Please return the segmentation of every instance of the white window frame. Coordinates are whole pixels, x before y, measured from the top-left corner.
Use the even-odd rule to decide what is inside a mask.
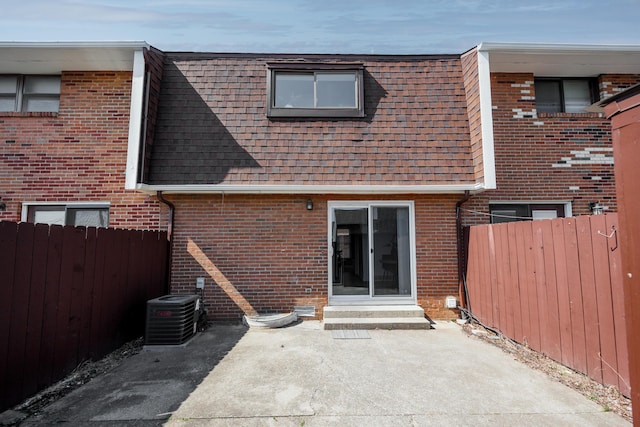
[[[597,79],[589,77],[534,77],[534,88],[537,83],[548,82],[553,82],[558,83],[559,93],[558,93],[560,105],[560,111],[541,111],[536,97],[536,109],[538,113],[546,114],[563,113],[571,114],[584,112],[584,109],[580,111],[571,111],[567,112],[567,102],[565,98],[565,93],[564,86],[566,82],[575,81],[582,81],[587,82],[589,89],[589,94],[591,101],[589,105],[593,104],[599,100],[597,89]]]
[[[292,118],[299,117],[365,117],[364,110],[364,89],[363,80],[364,68],[362,64],[328,64],[284,63],[273,63],[267,65],[267,117],[274,117]],[[319,74],[342,73],[353,73],[355,77],[355,107],[311,107],[307,108],[295,107],[291,108],[283,107],[276,107],[275,103],[276,97],[276,77],[277,73],[308,74],[314,76],[314,98],[317,99],[317,83],[316,76]]]
[[[344,200],[346,201],[328,201],[327,206],[327,251],[328,256],[327,265],[327,275],[328,299],[329,305],[348,305],[352,304],[387,305],[408,305],[417,303],[417,262],[415,216],[415,203],[411,200],[399,200],[395,201],[381,200],[353,201]],[[409,235],[411,287],[411,295],[407,297],[405,296],[393,296],[389,297],[381,296],[372,296],[370,291],[369,295],[333,295],[333,267],[332,262],[333,256],[332,233],[332,213],[333,209],[363,208],[367,208],[370,216],[373,207],[409,207]],[[371,221],[369,225],[371,233]]]
[[[565,218],[572,217],[572,202],[565,200],[529,200],[525,201],[521,200],[499,200],[495,201],[489,201],[489,210],[490,216],[489,218],[491,222],[491,205],[564,205],[564,210]]]
[[[54,110],[37,111],[37,110],[30,111],[26,110],[26,103],[23,101],[30,96],[38,95],[36,94],[25,94],[25,86],[26,88],[25,79],[31,77],[35,78],[40,77],[57,77],[60,81],[60,86],[61,84],[61,75],[28,75],[6,74],[0,74],[0,77],[6,76],[7,77],[14,77],[17,79],[16,90],[12,94],[14,95],[14,109],[11,111],[1,111],[4,112],[51,112],[57,113],[59,110],[61,86],[57,93],[41,93],[40,96],[44,98],[53,99],[57,100],[57,108]],[[6,92],[1,94],[2,96],[7,98],[12,93]]]
[[[22,202],[21,219],[22,222],[28,222],[29,209],[33,207],[52,207],[59,206],[64,207],[65,213],[65,226],[66,224],[67,209],[106,209],[109,214],[109,221],[111,215],[110,202],[105,202]]]

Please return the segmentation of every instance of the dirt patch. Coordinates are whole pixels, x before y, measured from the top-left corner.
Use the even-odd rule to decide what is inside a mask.
[[[604,411],[612,411],[632,423],[632,411],[631,400],[623,395],[614,386],[605,386],[593,380],[581,373],[575,371],[524,345],[519,344],[474,322],[463,325],[463,330],[471,336],[497,346],[517,360],[536,370],[543,372],[553,379],[577,391],[602,406]]]
[[[62,380],[26,400],[5,413],[3,413],[4,417],[0,417],[0,425],[18,425],[26,419],[32,416],[38,415],[43,408],[63,397],[92,379],[107,372],[116,367],[124,360],[140,352],[143,346],[143,339],[139,338],[135,340],[125,344],[119,348],[98,361],[86,361],[78,366],[72,373]]]

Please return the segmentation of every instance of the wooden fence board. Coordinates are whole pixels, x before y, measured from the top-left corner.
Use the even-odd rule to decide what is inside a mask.
[[[480,253],[479,266],[479,270],[482,277],[486,277],[488,281],[489,273],[488,266],[490,262],[490,256],[488,248],[488,228],[484,228],[479,236],[481,240],[483,248],[486,248]],[[485,321],[489,324],[493,324],[493,312],[491,306],[492,300],[491,283],[486,290],[481,301],[481,305]]]
[[[529,313],[529,323],[530,327],[529,336],[529,344],[531,348],[537,351],[541,351],[540,342],[540,327],[538,301],[538,293],[535,269],[535,252],[534,248],[531,221],[523,222],[523,230],[526,272],[525,279],[525,284],[527,291],[525,304],[528,303]]]
[[[71,372],[78,364],[83,361],[78,358],[80,328],[81,322],[83,297],[82,296],[82,289],[84,281],[84,275],[86,244],[86,229],[83,227],[75,227],[68,230],[68,241],[65,241],[67,252],[72,266],[70,295],[71,297],[69,309],[67,345],[64,370],[65,374]]]
[[[556,262],[553,239],[552,221],[537,221],[542,234],[542,240],[544,267],[544,278],[546,290],[546,308],[545,315],[546,323],[544,328],[547,341],[542,343],[545,354],[557,361],[561,360],[562,355],[561,344],[560,321],[558,303],[558,291],[556,273]]]
[[[590,220],[589,216],[580,216],[575,219],[577,235],[581,290],[582,294],[586,351],[587,372],[589,376],[602,383],[602,367],[600,353],[600,340],[599,336],[597,302],[596,297],[594,263],[593,250],[591,240],[591,233]]]
[[[509,313],[508,300],[506,294],[506,284],[509,276],[508,267],[508,263],[505,263],[502,255],[508,251],[508,245],[506,249],[503,244],[508,243],[502,236],[506,234],[506,227],[493,227],[495,243],[495,253],[493,259],[496,270],[496,281],[498,292],[498,297],[497,304],[500,308],[500,330],[507,334],[509,333],[509,329],[510,323],[508,319]]]
[[[570,303],[571,325],[571,330],[573,345],[574,367],[581,372],[588,372],[587,368],[586,343],[584,317],[579,262],[577,235],[575,220],[574,217],[564,221],[568,279]]]
[[[516,247],[518,272],[519,300],[522,314],[521,323],[523,337],[522,338],[523,342],[529,345],[531,341],[532,326],[529,302],[529,279],[531,272],[527,270],[527,259],[528,255],[527,246],[527,242],[525,234],[525,227],[520,226],[516,228]]]
[[[118,280],[114,290],[120,302],[117,307],[117,314],[115,330],[116,334],[113,338],[114,342],[124,342],[127,335],[125,331],[127,327],[128,319],[127,319],[129,307],[128,289],[129,281],[128,275],[129,271],[129,253],[126,251],[120,251],[118,260],[119,270]],[[132,236],[124,230],[117,229],[116,232],[121,243],[124,247],[128,247],[131,243]]]
[[[96,235],[96,229],[38,225],[0,221],[0,268],[3,284],[0,288],[0,412],[61,378],[80,362],[91,357],[99,357],[123,344],[123,339],[133,338],[132,334],[142,334],[144,327],[144,308],[148,295],[159,296],[166,291],[167,233],[101,229]],[[161,265],[163,269],[159,272],[150,268],[148,264]]]
[[[541,223],[549,223],[549,221],[533,221],[531,225],[532,233],[532,241],[533,261],[537,302],[537,308],[536,312],[538,319],[538,351],[548,354],[549,352],[548,348],[552,346],[550,337],[551,331],[548,316],[548,302],[547,298],[548,294],[544,255],[544,231]]]
[[[618,369],[620,377],[623,381],[623,385],[620,390],[628,396],[630,395],[630,379],[628,348],[626,336],[626,327],[625,306],[623,286],[623,274],[621,262],[621,252],[614,233],[612,238],[608,239],[609,253],[609,263],[611,271],[611,282],[613,302],[613,308],[616,315],[614,319],[618,365]],[[606,215],[606,229],[610,234],[612,229],[618,230],[618,216]]]
[[[502,325],[501,313],[502,307],[497,303],[500,299],[499,294],[499,289],[497,280],[496,250],[493,228],[487,226],[487,237],[488,249],[487,253],[488,257],[487,271],[491,285],[491,298],[489,302],[492,312],[493,324]]]
[[[104,313],[109,309],[104,297],[103,289],[105,281],[105,259],[107,255],[107,249],[106,239],[108,239],[108,233],[109,229],[100,228],[96,230],[97,243],[95,250],[95,257],[93,283],[91,319],[90,334],[89,340],[90,352],[89,356],[93,359],[100,358],[104,353],[104,334],[102,330],[103,320]]]
[[[467,281],[467,296],[469,301],[469,305],[468,309],[478,313],[479,317],[483,315],[479,306],[479,300],[482,296],[482,293],[478,287],[480,281]],[[477,260],[481,249],[479,244],[478,249],[469,254],[467,270],[467,277],[478,277],[479,275]],[[479,233],[479,227],[477,228],[471,228],[469,232],[470,234],[470,240],[477,241],[476,234]]]
[[[60,262],[60,275],[58,299],[59,303],[56,315],[56,338],[54,342],[54,353],[53,368],[52,372],[54,381],[62,377],[65,372],[69,335],[69,323],[71,298],[72,294],[73,263],[71,247],[73,240],[69,237],[72,231],[64,227],[62,230],[62,238]]]
[[[600,234],[610,234],[613,226],[617,226],[617,214],[600,216],[569,218],[470,227],[467,278],[470,301],[479,301],[470,307],[473,314],[512,339],[544,353],[567,366],[584,373],[604,384],[617,386],[623,394],[629,395],[629,373],[621,273],[620,268],[620,251],[615,248],[615,236],[607,238]]]
[[[124,317],[123,331],[126,341],[135,336],[135,325],[139,324],[144,321],[144,304],[141,303],[144,296],[143,292],[137,284],[141,283],[144,271],[146,267],[143,263],[142,251],[144,234],[144,231],[137,231],[129,235],[130,241],[128,248],[128,268],[126,294],[127,306],[127,310]]]
[[[0,288],[0,406],[7,406],[10,401],[10,396],[11,390],[7,385],[7,370],[3,368],[8,366],[9,350],[9,341],[11,313],[12,298],[14,283],[15,262],[18,228],[16,223],[6,222],[2,221],[0,224],[0,269],[4,284]]]
[[[54,373],[56,341],[58,332],[57,325],[57,321],[60,296],[60,284],[62,249],[62,237],[63,227],[59,226],[53,226],[49,227],[48,254],[46,269],[45,290],[45,298],[43,310],[43,324],[39,362],[38,368],[39,388],[43,388],[55,381],[54,377],[58,377]]]
[[[83,278],[80,292],[79,293],[81,304],[80,308],[81,310],[78,334],[78,360],[82,362],[90,358],[91,349],[90,348],[91,340],[90,336],[91,332],[91,322],[92,312],[94,308],[92,304],[94,288],[97,239],[97,229],[94,227],[87,227],[86,231],[84,259]]]
[[[9,326],[9,346],[8,365],[14,368],[8,371],[7,382],[7,387],[23,395],[23,385],[22,380],[25,370],[24,360],[25,356],[26,338],[25,330],[27,325],[31,276],[33,241],[35,232],[34,227],[21,225],[18,228],[18,234],[16,250],[14,283],[12,296],[11,316]]]
[[[120,256],[118,250],[122,244],[118,230],[112,229],[105,230],[103,238],[106,249],[105,264],[105,272],[103,290],[103,300],[104,304],[103,309],[103,315],[101,323],[101,334],[105,337],[102,343],[102,348],[101,355],[106,354],[107,349],[114,345],[115,341],[114,337],[117,333],[118,315],[118,294],[117,289],[119,284],[120,270],[119,262]],[[111,309],[105,311],[104,307],[110,307]]]
[[[609,274],[610,275],[609,262],[593,262],[597,304],[598,326],[600,341],[600,351],[602,371],[602,383],[608,385],[614,385],[620,389],[620,380],[617,374],[618,370],[616,354],[616,346],[612,292]],[[604,215],[596,215],[591,218],[590,229],[594,260],[608,260],[609,244],[608,240],[598,233],[606,231],[606,221]]]
[[[500,224],[495,226],[500,244],[498,245],[499,251],[496,255],[496,261],[500,268],[502,279],[502,284],[503,288],[502,293],[504,297],[503,305],[505,313],[504,322],[501,326],[501,330],[509,336],[515,336],[515,327],[514,318],[515,314],[514,303],[515,299],[512,291],[513,287],[509,258],[510,250],[508,235],[508,228],[506,224]]]
[[[522,319],[523,319],[520,300],[520,291],[518,267],[518,262],[516,234],[516,223],[507,223],[507,233],[510,244],[509,261],[509,267],[511,275],[510,281],[511,285],[511,303],[513,307],[514,331],[514,339],[519,342],[522,342],[523,338]]]
[[[43,224],[39,224],[35,226],[32,251],[33,255],[31,267],[31,279],[30,292],[28,306],[28,320],[26,326],[26,334],[25,363],[26,369],[23,376],[23,387],[24,394],[30,395],[35,393],[38,389],[38,373],[36,369],[29,369],[29,367],[38,366],[41,343],[45,294],[46,269],[48,254],[49,226]]]
[[[564,233],[564,224],[562,219],[552,220],[553,243],[556,269],[556,279],[558,295],[557,299],[558,303],[559,320],[561,341],[561,363],[569,366],[573,366],[573,347],[571,331],[571,317],[570,313],[571,309],[568,280],[567,262]]]

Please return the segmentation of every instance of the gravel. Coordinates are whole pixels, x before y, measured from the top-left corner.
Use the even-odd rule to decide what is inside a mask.
[[[604,410],[614,412],[632,423],[632,411],[631,400],[623,395],[613,386],[605,386],[579,372],[575,371],[524,345],[519,344],[474,322],[465,324],[462,329],[472,336],[497,346],[517,360],[532,368],[544,373],[553,379],[577,391],[602,406]]]

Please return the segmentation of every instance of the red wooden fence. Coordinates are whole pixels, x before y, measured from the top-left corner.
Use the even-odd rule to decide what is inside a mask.
[[[533,349],[606,385],[613,385],[629,397],[630,389],[622,281],[620,266],[620,250],[617,246],[617,214],[604,215],[474,226],[470,228],[467,273],[467,282],[470,310],[484,324],[498,330],[506,336]]]
[[[0,412],[64,377],[83,361],[101,357],[128,341],[143,334],[146,301],[165,293],[168,242],[166,232],[121,230],[6,222],[0,222]]]

